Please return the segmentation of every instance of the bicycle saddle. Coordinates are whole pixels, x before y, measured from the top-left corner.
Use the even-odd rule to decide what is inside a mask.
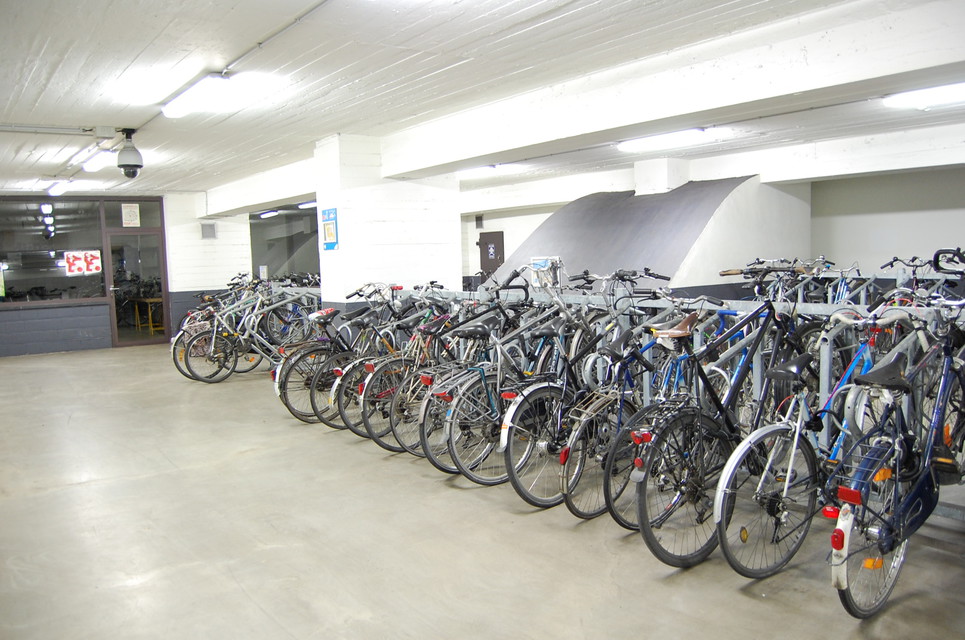
[[[865,374],[854,376],[854,383],[863,386],[879,386],[890,390],[909,393],[912,389],[909,381],[903,377],[903,372],[907,360],[905,352],[900,352],[891,361],[880,365]]]
[[[601,355],[608,356],[615,360],[622,359],[623,354],[626,349],[629,339],[633,336],[634,332],[631,328],[621,334],[616,340],[598,350]]]
[[[308,316],[311,321],[321,324],[326,324],[331,322],[335,317],[339,315],[340,311],[333,308],[327,308],[312,313]]]
[[[366,313],[372,309],[364,306],[353,310],[349,311],[342,315],[343,320],[349,322],[358,318]]]
[[[765,376],[771,380],[790,382],[800,381],[803,374],[808,366],[813,360],[813,355],[809,353],[805,353],[773,367],[769,369],[765,372]]]
[[[653,335],[657,338],[681,338],[690,336],[698,318],[698,313],[692,312],[685,317],[677,324],[673,327],[669,329],[653,329]]]
[[[425,316],[425,311],[419,311],[397,322],[397,327],[406,330],[410,330],[420,323]]]
[[[541,327],[533,331],[532,335],[537,338],[550,337],[561,337],[564,333],[565,319],[561,316],[550,321]]]
[[[500,318],[497,316],[490,316],[490,317],[475,321],[453,331],[453,335],[460,337],[473,338],[487,338],[500,324]]]

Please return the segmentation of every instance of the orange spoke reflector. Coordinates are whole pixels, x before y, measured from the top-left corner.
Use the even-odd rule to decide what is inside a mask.
[[[883,564],[883,560],[880,556],[875,558],[865,558],[863,562],[863,568],[869,570],[878,570],[882,568]]]
[[[892,468],[882,468],[875,474],[874,478],[874,482],[879,483],[892,478],[893,477]]]

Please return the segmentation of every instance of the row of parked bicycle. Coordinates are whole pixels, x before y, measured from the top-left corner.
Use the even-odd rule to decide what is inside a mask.
[[[172,345],[173,360],[184,375],[210,384],[269,359],[277,395],[294,417],[367,437],[385,450],[421,456],[436,468],[486,486],[509,482],[524,501],[541,509],[563,504],[580,519],[608,514],[621,526],[639,531],[653,555],[669,565],[686,568],[705,560],[718,545],[731,566],[745,577],[762,578],[780,571],[803,544],[813,518],[821,514],[836,520],[829,556],[833,582],[848,613],[867,618],[885,605],[904,560],[907,540],[936,508],[940,485],[961,483],[965,461],[965,371],[961,368],[965,336],[958,322],[964,302],[950,294],[965,272],[965,256],[960,249],[939,250],[931,261],[905,260],[912,277],[866,307],[842,301],[873,290],[849,275],[827,276],[828,261],[762,260],[721,275],[741,275],[753,284],[756,302],[726,302],[709,296],[683,297],[665,288],[639,288],[668,278],[649,270],[568,276],[558,260],[520,269],[470,295],[446,292],[434,281],[405,293],[401,288],[369,283],[348,296],[365,303],[345,313],[330,308],[307,313],[305,295],[280,293],[258,283],[240,283],[190,314]],[[834,306],[818,308],[801,302],[802,291]],[[926,263],[944,278],[924,278]]]

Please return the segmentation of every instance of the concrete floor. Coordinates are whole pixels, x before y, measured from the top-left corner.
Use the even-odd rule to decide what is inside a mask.
[[[0,359],[0,633],[2,640],[141,638],[189,639],[430,638],[671,638],[675,639],[920,638],[960,637],[965,626],[965,525],[935,517],[915,540],[888,610],[863,624],[850,618],[839,605],[825,562],[830,524],[821,520],[791,567],[778,576],[757,583],[732,572],[717,551],[707,563],[688,571],[674,570],[653,559],[638,534],[627,533],[605,517],[582,523],[562,507],[542,512],[526,506],[508,485],[486,488],[443,474],[408,454],[391,455],[348,432],[298,422],[280,405],[264,372],[235,376],[216,386],[189,381],[176,372],[164,345]]]

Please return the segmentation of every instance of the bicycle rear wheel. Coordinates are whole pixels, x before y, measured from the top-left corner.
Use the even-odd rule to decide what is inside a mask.
[[[554,385],[537,388],[526,393],[511,417],[506,446],[503,456],[508,477],[517,493],[528,504],[541,508],[553,507],[563,502],[560,455],[567,443],[560,416],[564,402],[564,388]]]
[[[389,415],[390,427],[400,446],[406,451],[418,457],[425,457],[419,434],[419,409],[422,401],[429,388],[422,380],[423,369],[415,369],[408,372],[399,384],[397,392],[393,395]]]
[[[364,389],[364,381],[367,374],[364,368],[365,360],[356,360],[345,367],[333,391],[338,412],[344,425],[352,432],[360,437],[369,438],[363,422],[363,408],[361,404],[361,395]]]
[[[407,362],[399,358],[385,361],[376,365],[373,372],[366,377],[361,399],[363,424],[368,435],[376,444],[389,451],[398,453],[406,450],[396,440],[391,428],[390,415],[393,398],[406,372]]]
[[[708,415],[692,409],[686,409],[669,417],[655,433],[644,460],[643,473],[637,485],[637,503],[641,534],[648,547],[657,558],[668,565],[681,568],[693,566],[705,560],[717,545],[717,536],[713,518],[713,501],[715,489],[722,469],[733,447],[715,420]]]
[[[817,500],[817,462],[813,448],[804,437],[796,438],[795,428],[789,424],[778,430],[766,430],[754,435],[735,452],[736,459],[729,460],[725,474],[720,481],[717,491],[722,491],[722,515],[716,527],[722,551],[729,564],[739,574],[752,579],[759,579],[775,574],[788,563],[802,545],[809,529]]]
[[[583,519],[592,519],[606,512],[607,508],[605,493],[607,460],[620,425],[622,412],[626,410],[632,413],[631,407],[622,404],[619,398],[607,398],[606,403],[599,403],[592,409],[592,413],[584,418],[571,439],[570,449],[562,468],[563,478],[566,483],[564,502],[572,514]]]
[[[326,346],[306,347],[289,356],[280,369],[278,384],[279,397],[291,414],[298,419],[307,423],[316,423],[320,421],[312,408],[311,399],[311,382],[319,366],[330,356],[330,349]]]
[[[352,352],[339,352],[331,355],[320,364],[310,380],[309,387],[309,397],[312,411],[322,424],[337,429],[346,429],[331,394],[334,385],[338,377],[337,371],[352,361],[353,356]]]
[[[844,555],[845,585],[839,585],[839,599],[847,612],[855,618],[868,618],[883,608],[895,586],[906,555],[907,539],[896,544],[893,539],[895,533],[882,519],[886,514],[894,513],[908,491],[909,483],[899,481],[900,463],[896,448],[887,444],[873,446],[848,482],[852,488],[862,492],[862,505],[853,507],[854,515],[847,546],[843,549]]]
[[[231,340],[219,334],[206,332],[197,334],[187,342],[184,353],[184,362],[187,369],[197,381],[209,383],[218,383],[230,376],[236,364],[238,355]]]
[[[502,412],[495,373],[473,377],[456,390],[446,416],[446,429],[449,434],[449,453],[459,472],[475,483],[487,486],[504,483],[509,477],[502,456],[495,452],[499,441]]]

